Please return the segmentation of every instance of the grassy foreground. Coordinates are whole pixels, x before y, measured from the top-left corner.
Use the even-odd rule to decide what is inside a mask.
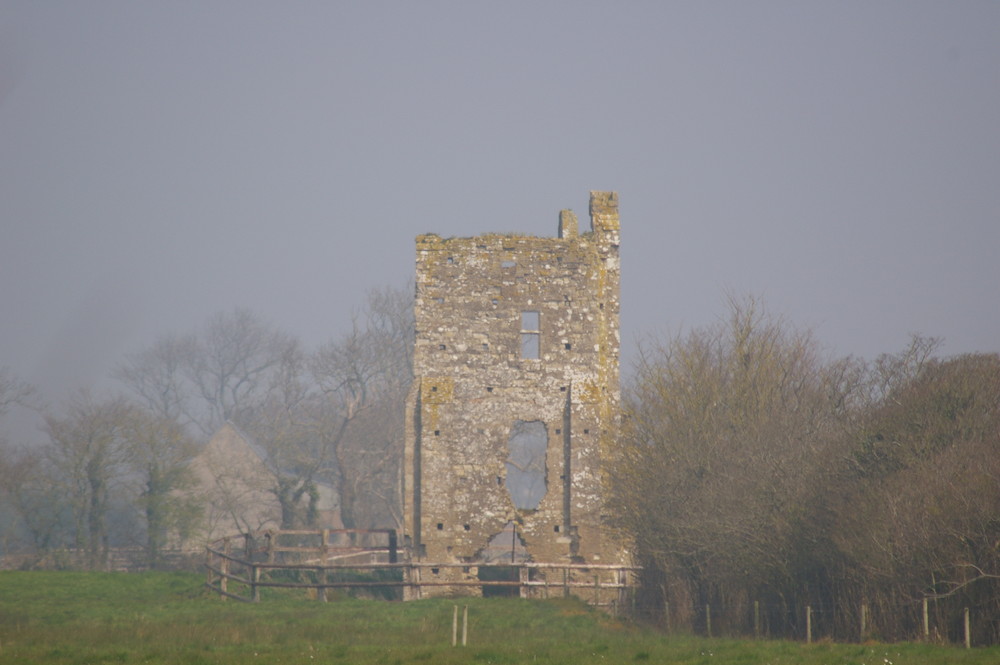
[[[634,663],[776,665],[849,664],[868,665],[973,664],[1000,663],[1000,648],[966,650],[961,648],[913,644],[815,645],[772,641],[762,642],[668,636],[612,619],[571,600],[534,601],[495,599],[430,600],[406,603],[356,600],[342,600],[323,604],[300,597],[271,597],[256,605],[222,601],[202,591],[200,576],[187,573],[114,574],[53,572],[0,572],[0,663],[349,663],[353,664],[452,663],[541,663],[545,664]],[[451,647],[452,620],[455,603],[469,608],[469,646]]]

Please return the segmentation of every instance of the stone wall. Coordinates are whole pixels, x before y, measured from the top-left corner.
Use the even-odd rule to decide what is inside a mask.
[[[468,238],[444,238],[428,234],[417,237],[414,374],[417,378],[408,399],[404,493],[405,537],[415,559],[444,563],[530,560],[535,562],[625,564],[625,553],[602,526],[602,470],[613,448],[619,416],[619,225],[617,193],[591,192],[591,232],[580,234],[574,213],[560,212],[558,238],[492,234]]]

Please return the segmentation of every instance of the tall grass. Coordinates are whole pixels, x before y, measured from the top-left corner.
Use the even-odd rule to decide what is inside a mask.
[[[713,640],[664,635],[652,629],[616,620],[573,600],[528,601],[504,598],[439,599],[404,603],[343,598],[324,604],[297,593],[273,593],[258,605],[224,602],[202,590],[200,576],[183,573],[116,574],[57,572],[0,572],[0,663],[349,663],[353,664],[452,663],[533,663],[574,665],[595,663],[762,664],[887,664],[1000,663],[1000,648],[970,650],[930,645],[851,645]],[[469,646],[451,647],[454,605],[469,608]]]

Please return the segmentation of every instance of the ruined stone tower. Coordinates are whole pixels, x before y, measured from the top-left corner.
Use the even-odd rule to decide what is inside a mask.
[[[492,234],[468,238],[445,238],[428,234],[417,237],[414,372],[416,379],[408,399],[404,481],[404,537],[414,560],[471,566],[434,569],[443,581],[476,575],[477,563],[524,561],[587,564],[624,564],[625,553],[603,528],[603,469],[614,444],[619,417],[619,218],[616,192],[591,192],[590,203],[591,232],[579,233],[576,215],[566,209],[560,213],[558,238]]]

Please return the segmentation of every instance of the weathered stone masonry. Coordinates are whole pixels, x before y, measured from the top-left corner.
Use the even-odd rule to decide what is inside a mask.
[[[603,527],[602,471],[611,452],[619,417],[619,222],[617,193],[591,192],[591,232],[580,234],[572,211],[560,212],[558,238],[490,234],[469,238],[442,238],[434,234],[417,237],[415,383],[408,400],[404,482],[405,539],[414,559],[442,563],[477,563],[496,558],[487,545],[512,524],[524,546],[506,558],[555,563],[624,564],[626,555]],[[441,576],[469,574],[470,570],[441,568]]]

